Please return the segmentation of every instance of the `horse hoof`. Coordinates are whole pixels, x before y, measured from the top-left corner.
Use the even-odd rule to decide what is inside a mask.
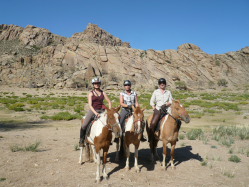
[[[109,180],[108,174],[107,176],[103,176],[104,180]]]
[[[138,173],[141,171],[139,170],[141,169],[137,168],[134,170]]]
[[[100,183],[100,179],[96,179],[95,182],[95,183],[99,184]]]
[[[128,171],[129,171],[129,167],[125,167],[125,170]]]

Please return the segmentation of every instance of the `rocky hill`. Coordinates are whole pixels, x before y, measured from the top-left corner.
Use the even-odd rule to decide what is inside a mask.
[[[123,80],[130,79],[137,89],[154,89],[157,79],[164,76],[168,81],[170,88],[189,89],[201,89],[216,88],[222,86],[227,86],[234,89],[243,86],[248,85],[249,79],[249,47],[245,47],[239,51],[218,55],[211,55],[204,52],[197,46],[193,44],[184,44],[178,47],[178,50],[166,50],[162,51],[133,49],[128,42],[124,42],[104,30],[93,24],[89,24],[87,28],[84,32],[78,33],[69,38],[64,37],[51,33],[48,29],[38,28],[30,25],[25,28],[13,25],[4,25],[0,25],[0,84],[4,84],[13,85],[21,87],[76,88],[83,89],[88,88],[92,77],[99,76],[103,78],[103,84],[106,89],[121,89]]]

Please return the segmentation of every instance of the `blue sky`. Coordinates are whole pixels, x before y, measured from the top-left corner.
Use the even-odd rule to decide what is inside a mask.
[[[81,32],[86,29],[88,23],[93,23],[98,25],[110,33],[124,41],[130,42],[132,47],[138,49],[153,49],[158,50],[175,49],[182,44],[187,43],[192,43],[199,46],[202,50],[210,54],[219,54],[239,50],[244,47],[249,46],[249,0],[150,0],[59,0],[4,0],[1,2],[0,19],[0,24],[13,24],[25,27],[28,25],[35,25],[35,26],[49,29],[53,33],[68,37],[72,36],[75,32]]]

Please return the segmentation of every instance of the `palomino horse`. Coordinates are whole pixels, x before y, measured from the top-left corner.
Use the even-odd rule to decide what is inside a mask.
[[[157,144],[159,140],[163,141],[163,160],[162,165],[165,170],[166,168],[167,144],[170,143],[171,145],[171,168],[175,168],[174,162],[175,156],[174,151],[175,153],[175,147],[178,140],[178,135],[180,127],[179,120],[183,120],[184,122],[189,123],[190,122],[190,118],[187,111],[186,110],[183,105],[180,104],[180,101],[173,100],[172,102],[171,109],[171,113],[170,113],[164,117],[162,119],[159,125],[160,125],[160,131],[159,135],[154,134],[154,130],[150,129],[150,124],[152,119],[152,115],[148,117],[148,122],[146,126],[147,131],[149,138],[150,147],[152,155],[152,161],[154,161],[155,155],[158,159],[158,155],[156,150]]]
[[[98,184],[100,180],[100,166],[101,162],[100,157],[100,150],[103,149],[103,169],[102,171],[104,180],[105,178],[106,180],[108,176],[106,173],[106,168],[107,156],[110,144],[112,140],[112,132],[114,133],[116,138],[120,138],[122,133],[121,128],[119,122],[119,115],[117,112],[119,111],[120,107],[116,108],[107,109],[107,112],[100,114],[100,118],[93,123],[89,134],[86,139],[87,143],[90,144],[93,152],[93,156],[94,160],[97,164],[96,181]],[[80,164],[82,160],[82,155],[83,149],[81,146],[80,151]]]
[[[132,144],[134,145],[135,149],[135,154],[134,152],[135,160],[135,168],[138,173],[140,170],[138,166],[137,159],[138,161],[138,150],[143,131],[144,125],[144,115],[143,113],[144,109],[140,109],[140,107],[136,107],[136,109],[133,105],[133,115],[130,116],[127,120],[125,127],[124,142],[124,148],[126,156],[126,167],[125,165],[126,170],[129,170],[129,160],[130,154],[129,145]]]

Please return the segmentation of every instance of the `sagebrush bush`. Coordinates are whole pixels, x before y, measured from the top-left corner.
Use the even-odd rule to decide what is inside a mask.
[[[237,163],[241,161],[241,159],[236,155],[231,155],[233,156],[229,157],[228,161],[229,159],[229,161]]]
[[[200,137],[203,136],[204,132],[203,133],[202,129],[193,129],[189,131],[186,135],[189,140],[194,140],[202,138]]]

